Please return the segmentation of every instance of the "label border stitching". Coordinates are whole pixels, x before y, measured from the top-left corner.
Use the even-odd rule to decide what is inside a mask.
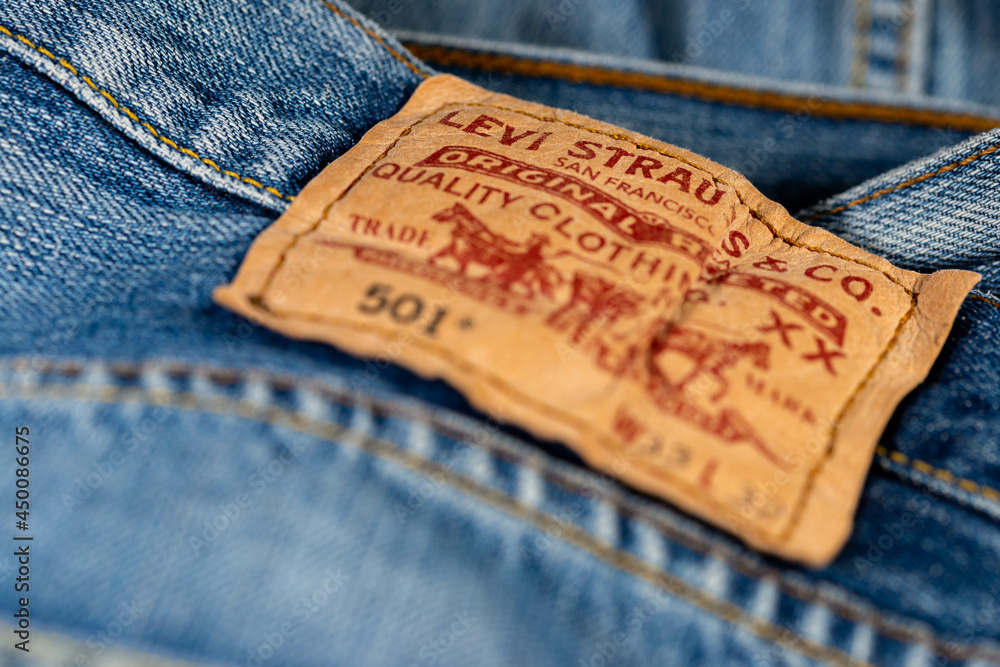
[[[741,529],[738,534],[762,536],[768,542],[776,541],[776,546],[783,546],[789,542],[800,522],[816,481],[835,449],[839,425],[849,409],[879,368],[884,359],[895,345],[904,326],[916,309],[916,293],[886,271],[855,258],[804,244],[781,234],[755,210],[747,205],[742,195],[736,187],[686,159],[654,146],[639,142],[625,134],[602,131],[551,116],[542,116],[519,110],[492,104],[453,101],[444,104],[416,119],[409,125],[325,207],[315,223],[308,228],[296,233],[281,254],[258,293],[246,297],[253,306],[282,318],[324,322],[328,321],[337,326],[376,332],[386,336],[387,330],[380,327],[351,322],[339,318],[285,314],[267,304],[265,298],[275,277],[282,267],[288,254],[301,238],[315,231],[320,226],[332,207],[343,199],[361,179],[386,157],[391,150],[418,125],[451,106],[493,108],[526,116],[545,122],[554,122],[615,139],[681,162],[709,174],[716,184],[726,185],[748,209],[753,218],[762,224],[777,238],[790,245],[818,253],[826,254],[875,270],[903,289],[910,298],[910,306],[901,318],[890,340],[835,417],[825,450],[810,470],[798,498],[784,527],[776,532],[766,531],[752,524]],[[466,367],[499,390],[513,397],[518,395],[517,390],[487,371],[466,362],[446,349],[414,338],[414,343],[427,347],[458,367]],[[617,450],[615,439],[588,427],[572,426],[583,434],[593,436],[609,453]],[[524,405],[533,405],[570,426],[581,421],[553,407],[534,402],[529,399]],[[700,496],[723,515],[731,513],[731,509],[709,496]],[[665,471],[660,471],[694,497],[693,486]]]

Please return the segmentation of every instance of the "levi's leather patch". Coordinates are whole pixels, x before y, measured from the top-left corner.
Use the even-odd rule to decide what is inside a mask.
[[[845,541],[878,437],[900,399],[925,377],[966,294],[979,276],[952,270],[925,275],[904,271],[821,230],[798,222],[733,171],[684,150],[572,113],[493,93],[443,74],[424,82],[398,114],[372,128],[358,144],[311,181],[285,214],[257,238],[233,282],[213,294],[221,305],[288,336],[326,342],[358,356],[386,359],[430,378],[443,378],[495,417],[571,447],[590,465],[634,487],[672,502],[763,550],[819,567],[832,559]]]

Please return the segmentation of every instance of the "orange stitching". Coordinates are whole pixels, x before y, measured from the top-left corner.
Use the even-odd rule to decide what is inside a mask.
[[[981,301],[989,304],[995,307],[1000,308],[1000,302],[995,301],[986,297],[981,296],[976,294],[968,294],[969,298]]]
[[[888,187],[845,204],[807,218],[804,222],[808,223],[827,216],[836,214],[853,207],[898,191],[971,163],[1000,149],[1000,144],[982,150],[955,162],[945,165],[932,172],[927,172],[916,177],[895,185]]]
[[[593,85],[641,90],[691,98],[708,103],[719,103],[789,113],[797,113],[807,110],[811,116],[831,119],[897,123],[930,127],[943,127],[955,130],[979,133],[1000,126],[1000,120],[967,114],[942,112],[864,103],[827,100],[728,87],[724,85],[670,78],[642,73],[571,64],[529,60],[517,57],[420,44],[409,42],[405,46],[420,59],[441,66],[454,66],[528,76],[540,76]]]
[[[178,146],[175,142],[159,133],[153,126],[146,122],[140,122],[138,116],[130,109],[120,104],[111,93],[98,87],[89,76],[79,74],[77,69],[64,58],[58,58],[45,48],[38,46],[22,35],[13,33],[5,27],[0,24],[0,32],[11,37],[14,37],[40,54],[71,72],[112,104],[115,108],[123,113],[131,120],[137,123],[146,130],[174,150],[186,155],[194,157],[219,170],[215,163],[200,156],[192,150]],[[266,187],[251,179],[249,180],[241,177],[234,172],[222,172],[228,175],[248,183],[282,199],[290,200],[294,198],[282,194],[273,188]]]
[[[411,62],[386,43],[380,35],[365,27],[355,19],[346,14],[337,7],[329,2],[322,0],[325,6],[336,14],[367,34],[383,47],[396,59],[408,67],[413,72],[424,79],[429,78],[429,74],[419,69]]]
[[[788,541],[799,524],[803,515],[804,506],[823,468],[832,456],[836,443],[841,421],[860,394],[877,371],[882,362],[895,345],[906,323],[916,310],[916,297],[911,294],[911,300],[910,307],[901,318],[892,336],[868,372],[847,400],[835,419],[831,429],[830,440],[820,461],[810,470],[799,501],[793,510],[792,516],[782,533],[782,538],[784,542]]]
[[[880,456],[900,465],[911,468],[923,474],[932,476],[953,486],[995,502],[1000,502],[1000,491],[964,478],[959,478],[949,471],[935,467],[930,464],[918,459],[913,459],[898,451],[888,451],[884,446],[877,446],[876,453]]]
[[[344,426],[336,422],[315,418],[307,414],[271,405],[257,405],[247,401],[167,389],[125,388],[112,386],[58,385],[35,389],[38,396],[58,400],[88,400],[116,404],[134,398],[138,403],[166,404],[194,412],[233,415],[271,425],[290,428],[334,444],[347,445],[425,475],[438,476],[448,480],[453,488],[550,534],[557,533],[561,539],[589,552],[614,567],[650,583],[720,619],[747,630],[766,641],[784,646],[813,659],[841,666],[873,667],[868,662],[853,659],[840,649],[813,641],[788,628],[754,616],[738,604],[718,598],[677,576],[652,566],[638,557],[604,542],[574,524],[570,524],[475,479],[458,473],[449,467],[422,457],[391,442]]]
[[[120,105],[107,91],[101,90],[100,94],[108,100],[116,109],[120,109]]]
[[[852,603],[824,597],[823,591],[786,577],[782,571],[760,563],[752,562],[744,555],[683,533],[667,518],[645,514],[642,509],[631,505],[626,497],[609,487],[601,498],[613,504],[613,509],[631,520],[643,521],[662,531],[661,535],[702,555],[720,560],[737,572],[753,580],[771,582],[783,593],[799,601],[822,606],[850,622],[869,624],[881,635],[899,642],[924,646],[934,653],[951,659],[996,658],[989,648],[978,644],[945,642],[929,632],[925,636],[904,625],[897,626],[876,611],[855,607]],[[197,373],[203,373],[211,382],[228,386],[248,380],[247,369],[233,369],[173,362],[165,368],[146,362],[136,363],[107,363],[109,373],[116,378],[132,381],[150,369],[161,370],[173,379],[189,379]],[[359,405],[352,391],[329,387],[320,382],[254,369],[251,373],[262,373],[275,389],[282,392],[298,389],[310,391],[336,404],[355,407]],[[437,433],[454,440],[466,438],[464,431],[438,422],[435,413],[419,406],[401,406],[389,398],[385,403],[366,403],[367,408],[385,416],[416,420],[413,410]],[[82,373],[81,364],[72,361],[56,364],[16,357],[5,364],[16,371],[29,368],[44,374],[57,374],[74,379]],[[558,469],[542,467],[537,470],[543,478],[560,489],[576,495],[585,495],[579,483],[568,478]],[[519,465],[524,462],[507,452],[490,446],[488,440],[476,444],[490,454]]]
[[[910,297],[910,307],[902,317],[892,337],[869,371],[849,397],[833,423],[826,450],[810,471],[803,489],[784,529],[777,536],[766,532],[752,524],[741,528],[742,534],[776,538],[782,543],[787,543],[799,521],[815,480],[832,455],[840,422],[894,345],[904,325],[915,310],[916,300],[914,293],[885,271],[855,259],[803,244],[780,234],[748,206],[748,210],[777,237],[790,244],[813,252],[829,254],[876,270],[901,287]],[[316,230],[331,208],[339,201],[418,124],[451,105],[490,107],[517,113],[547,122],[557,122],[593,133],[628,142],[636,146],[672,158],[701,170],[696,164],[658,147],[640,143],[628,135],[597,130],[578,124],[552,117],[545,117],[506,107],[476,103],[447,103],[415,120],[329,204],[311,227],[296,234],[282,253],[258,294],[249,298],[257,307],[281,317],[289,316],[269,307],[264,298],[289,253],[302,237]],[[447,349],[416,339],[413,344],[427,347],[471,375],[481,377],[495,389],[527,404],[532,404],[544,414],[573,426],[583,434],[590,435],[608,451],[615,451],[617,442],[606,434],[592,431],[586,423],[551,406],[535,402],[496,376],[467,362]],[[380,327],[364,325],[337,318],[296,314],[296,318],[318,321],[332,321],[341,326],[385,333]],[[659,472],[675,486],[692,495],[697,491],[693,486],[664,470]],[[703,497],[704,501],[718,512],[725,513],[728,508],[712,497]],[[714,182],[728,186],[745,206],[742,194],[732,185],[712,175]]]

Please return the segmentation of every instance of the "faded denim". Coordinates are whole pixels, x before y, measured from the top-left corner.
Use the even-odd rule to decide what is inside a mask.
[[[1,5],[0,252],[0,423],[32,427],[33,628],[68,643],[26,656],[2,644],[5,664],[104,664],[122,650],[135,661],[239,665],[988,664],[1000,662],[999,496],[1000,380],[997,229],[996,135],[863,120],[834,120],[640,90],[463,68],[466,77],[504,92],[572,108],[723,159],[793,122],[796,135],[756,164],[754,179],[806,217],[908,268],[974,268],[985,281],[966,302],[933,375],[905,401],[884,436],[847,549],[828,569],[814,572],[756,554],[713,528],[592,472],[556,443],[542,442],[474,410],[452,389],[393,367],[263,331],[213,305],[209,292],[231,278],[253,238],[286,208],[288,199],[372,125],[400,107],[429,69],[373,24],[343,5],[311,0],[246,4],[233,1],[37,3],[15,0]],[[11,556],[0,556],[0,601],[13,608]],[[514,50],[505,55],[602,64],[600,57]],[[655,75],[727,83],[703,72],[656,67]],[[12,504],[12,485],[4,479],[0,500]]]

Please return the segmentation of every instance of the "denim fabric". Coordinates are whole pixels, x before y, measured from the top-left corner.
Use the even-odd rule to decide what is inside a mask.
[[[339,12],[349,12],[320,2],[262,2],[236,8],[230,3],[180,2],[165,11],[161,3],[117,1],[84,3],[50,2],[42,16],[32,2],[8,1],[0,9],[0,22],[21,39],[7,38],[6,50],[62,86],[142,147],[199,179],[281,211],[280,201],[297,192],[316,172],[357,141],[372,124],[395,112],[420,80],[417,66],[396,46],[386,49],[387,37],[368,37]],[[21,98],[6,100],[5,108],[17,108]]]
[[[851,542],[831,567],[813,572],[753,553],[724,534],[584,468],[556,443],[541,442],[472,409],[454,390],[397,368],[265,332],[213,305],[209,292],[230,279],[253,238],[279,214],[300,186],[406,100],[427,70],[391,39],[341,5],[305,0],[277,4],[224,2],[90,2],[56,7],[18,0],[0,5],[0,94],[5,112],[0,133],[0,424],[32,428],[33,628],[66,637],[74,664],[97,664],[115,648],[193,664],[301,665],[904,664],[1000,664],[998,477],[996,462],[998,384],[995,227],[989,134],[866,184],[803,214],[909,268],[978,267],[988,279],[966,303],[933,376],[908,398],[887,431],[865,490]],[[607,116],[630,131],[695,138],[709,151],[712,137],[734,155],[783,120],[810,142],[789,141],[754,174],[804,205],[958,138],[929,126],[830,119],[618,87],[613,91],[568,81],[497,74],[486,85],[521,87],[524,96]],[[0,556],[0,602],[13,609],[12,556]],[[0,483],[0,504],[13,503],[9,478]],[[864,137],[840,163],[837,156],[853,136]],[[655,120],[664,109],[676,109],[668,127]],[[787,171],[784,156],[806,155]]]
[[[995,291],[1000,289],[1000,201],[992,195],[993,184],[1000,180],[1000,131],[995,130],[938,152],[924,160],[893,170],[801,212],[798,217],[824,227],[894,262],[916,271],[931,272],[943,267],[960,265],[982,273],[980,288]]]
[[[993,75],[1000,61],[1000,7],[990,0],[652,0],[542,0],[530,3],[490,0],[471,3],[442,0],[358,0],[353,4],[392,31],[409,31],[550,47],[564,47],[621,57],[637,57],[773,79],[842,86],[992,104],[1000,104],[1000,84]]]
[[[902,404],[883,440],[885,447],[899,453],[887,467],[922,486],[974,508],[995,519],[1000,517],[1000,496],[992,491],[1000,474],[996,453],[1000,430],[1000,351],[997,347],[997,333],[1000,327],[1000,200],[994,193],[1000,174],[1000,131],[993,131],[872,180],[800,213],[799,218],[822,226],[904,267],[924,272],[945,266],[963,266],[982,273],[983,279],[973,297],[966,301],[949,343],[926,383]],[[912,463],[929,461],[936,469],[949,471],[974,483],[963,488],[945,482],[941,476]]]
[[[571,48],[586,52],[650,59],[655,58],[658,24],[653,23],[646,3],[633,1],[613,3],[598,2],[543,0],[509,0],[503,3],[495,2],[456,3],[444,0],[364,0],[352,4],[389,31],[415,31],[510,43],[518,43]]]

